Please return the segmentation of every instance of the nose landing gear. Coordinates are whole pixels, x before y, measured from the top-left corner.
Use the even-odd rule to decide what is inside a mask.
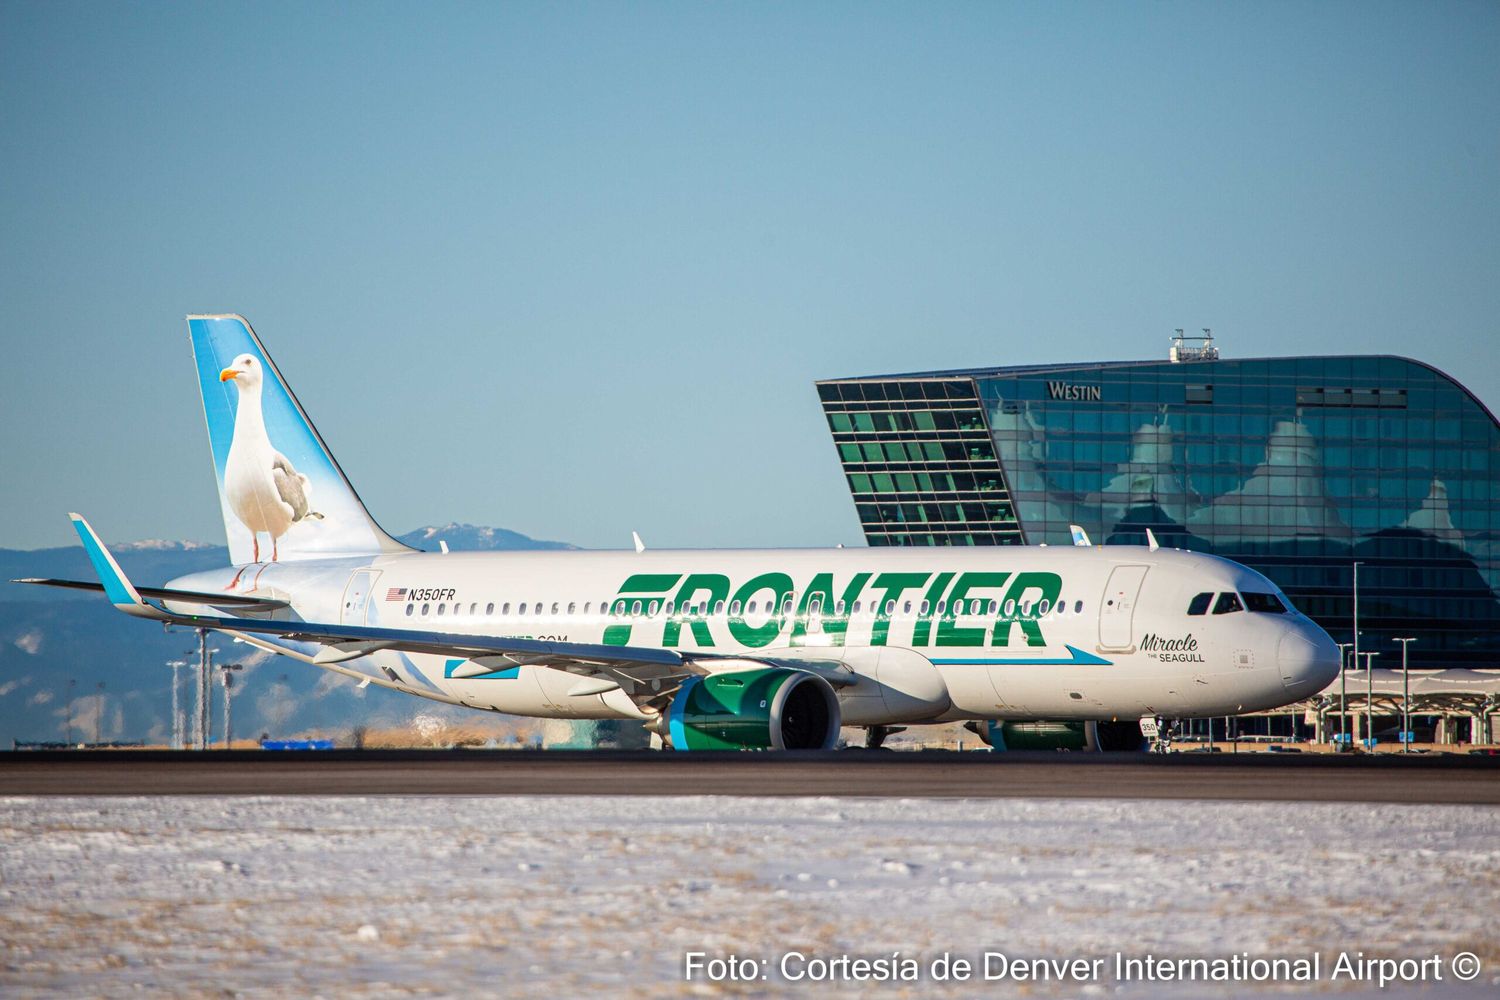
[[[1168,753],[1175,734],[1177,723],[1176,719],[1163,719],[1160,715],[1142,716],[1139,721],[1141,732],[1148,743],[1149,751],[1155,753]]]

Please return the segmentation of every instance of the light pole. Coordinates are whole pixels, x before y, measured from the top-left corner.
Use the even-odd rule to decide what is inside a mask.
[[[243,665],[238,663],[219,664],[218,669],[221,673],[221,678],[223,686],[224,710],[224,750],[232,749],[231,706],[232,672],[243,670]]]
[[[182,721],[179,708],[179,670],[188,664],[183,660],[174,660],[167,663],[172,670],[172,698],[171,719],[172,723],[171,750],[182,750],[183,732]]]
[[[1340,744],[1339,749],[1342,749],[1347,731],[1347,695],[1346,674],[1348,659],[1347,653],[1354,643],[1337,643],[1340,650],[1340,697],[1339,701],[1340,713],[1340,722],[1339,739],[1335,742]]]
[[[1410,642],[1415,641],[1415,637],[1395,637],[1394,641],[1402,644],[1403,699],[1402,706],[1402,753],[1409,752],[1411,737],[1411,732],[1409,726],[1409,683],[1408,660],[1408,647]]]
[[[1367,652],[1363,654],[1366,660],[1367,688],[1366,737],[1369,751],[1373,753],[1375,742],[1373,727],[1373,670],[1372,659],[1381,654],[1378,652]]]
[[[1353,608],[1352,662],[1355,669],[1358,669],[1360,653],[1359,642],[1359,569],[1362,563],[1356,560],[1353,564],[1353,586],[1352,590]]]
[[[206,750],[208,746],[209,730],[209,700],[211,696],[211,660],[212,652],[207,645],[207,630],[200,628],[198,632],[199,638],[199,662],[195,730],[195,749]]]

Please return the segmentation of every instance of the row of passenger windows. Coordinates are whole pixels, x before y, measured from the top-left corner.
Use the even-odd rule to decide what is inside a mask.
[[[998,600],[970,599],[936,602],[936,616],[995,615],[1030,617],[1068,614],[1068,601],[1017,601],[1011,598],[1002,604]],[[673,600],[615,600],[613,607],[608,601],[599,602],[599,614],[614,618],[654,617],[660,614],[693,618],[725,615],[726,601],[707,602],[678,605]],[[523,602],[516,605],[514,618],[541,618],[592,614],[593,602],[584,602],[580,611],[578,602],[568,602],[564,611],[562,602],[537,602]],[[888,599],[882,608],[878,602],[854,601],[851,606],[840,600],[832,603],[831,612],[837,618],[860,615],[894,617],[898,612],[898,601]],[[788,596],[778,609],[773,601],[727,602],[727,614],[732,617],[757,614],[791,616],[795,601]],[[405,612],[408,617],[456,617],[466,615],[462,603],[407,603]],[[927,617],[935,611],[931,601],[899,601],[900,614]],[[486,603],[482,615],[476,602],[467,606],[467,617],[496,617],[496,603]],[[811,616],[821,616],[824,611],[822,600],[814,598],[808,609]],[[512,617],[512,603],[499,604],[499,617]],[[1073,602],[1073,614],[1083,614],[1085,604],[1081,600]]]
[[[1219,615],[1237,612],[1248,609],[1253,612],[1283,614],[1287,612],[1287,608],[1276,594],[1246,591],[1242,593],[1228,592],[1219,593],[1216,601],[1214,593],[1201,593],[1194,596],[1189,603],[1187,614],[1191,616],[1201,616],[1207,614],[1212,603],[1212,614]]]

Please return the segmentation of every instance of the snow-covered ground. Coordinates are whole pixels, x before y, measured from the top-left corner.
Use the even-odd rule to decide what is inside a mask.
[[[0,993],[8,995],[487,995],[516,996],[839,995],[1218,996],[1312,991],[1371,997],[1410,996],[1416,989],[1328,979],[1337,954],[1416,959],[1472,952],[1484,962],[1478,980],[1457,984],[1446,964],[1424,996],[1494,997],[1500,983],[1500,810],[1474,807],[1113,801],[682,798],[277,798],[0,798]],[[1292,986],[1120,983],[1113,976],[1115,952],[1130,958],[1322,957],[1321,982]],[[1104,958],[1100,975],[1062,981],[935,984],[930,964],[944,953],[973,960],[979,978],[986,951],[1030,959]],[[889,957],[893,951],[919,962],[919,983],[788,983],[779,962],[790,952],[792,975],[838,956]],[[687,952],[763,962],[769,980],[740,984],[683,981]]]

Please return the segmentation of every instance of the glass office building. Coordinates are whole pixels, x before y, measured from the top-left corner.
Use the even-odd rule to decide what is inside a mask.
[[[872,545],[1071,544],[1070,523],[1084,526],[1096,544],[1144,544],[1148,526],[1162,544],[1222,555],[1261,570],[1342,643],[1352,635],[1354,563],[1359,567],[1361,647],[1384,652],[1380,666],[1397,666],[1393,636],[1416,636],[1410,650],[1412,667],[1500,666],[1500,427],[1486,407],[1454,379],[1420,362],[1388,356],[1221,359],[1212,350],[1198,360],[1016,367],[830,380],[817,387],[867,541]]]

